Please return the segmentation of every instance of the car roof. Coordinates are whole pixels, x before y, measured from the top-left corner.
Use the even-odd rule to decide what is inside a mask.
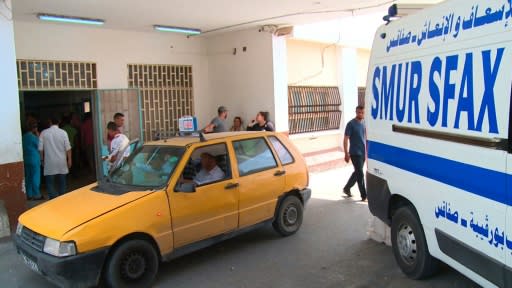
[[[242,131],[238,132],[225,132],[215,133],[203,134],[206,141],[231,138],[244,138],[245,136],[272,135],[274,134],[274,132],[252,131]],[[158,145],[181,146],[186,146],[195,143],[201,142],[199,136],[176,136],[174,137],[168,137],[170,138],[154,141],[149,141],[144,144],[146,145]]]

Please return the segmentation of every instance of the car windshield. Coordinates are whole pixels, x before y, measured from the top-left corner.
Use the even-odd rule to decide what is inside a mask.
[[[111,173],[110,178],[111,183],[148,188],[158,188],[166,185],[176,166],[185,151],[184,147],[160,146],[152,146],[148,145],[140,148],[133,153],[117,168]]]

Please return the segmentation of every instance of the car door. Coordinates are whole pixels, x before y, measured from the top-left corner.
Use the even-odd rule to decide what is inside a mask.
[[[285,183],[285,172],[275,158],[270,148],[269,144],[264,137],[258,137],[243,140],[233,141],[233,148],[235,153],[236,163],[236,173],[238,176],[240,198],[239,207],[239,227],[241,228],[253,225],[268,219],[271,219],[274,215],[278,197],[283,191]]]
[[[188,155],[187,164],[181,173],[181,178],[172,193],[171,202],[171,209],[174,237],[174,246],[175,248],[218,235],[237,229],[238,225],[238,185],[232,180],[231,162],[225,142],[196,148]],[[220,179],[198,184],[191,183],[200,171],[198,161],[203,153],[209,153],[216,158],[217,165],[224,173],[224,177]]]

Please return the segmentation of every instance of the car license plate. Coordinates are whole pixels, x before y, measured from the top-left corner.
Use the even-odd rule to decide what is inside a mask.
[[[36,272],[40,273],[39,267],[38,267],[37,263],[36,263],[32,260],[26,256],[22,253],[20,253],[21,256],[24,261],[25,264],[31,269]]]

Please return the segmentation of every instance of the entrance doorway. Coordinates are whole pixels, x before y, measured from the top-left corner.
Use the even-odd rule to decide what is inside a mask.
[[[20,104],[22,129],[25,131],[27,123],[31,119],[37,121],[39,133],[50,126],[48,120],[52,117],[59,119],[61,128],[67,126],[65,130],[69,131],[70,141],[72,148],[72,152],[73,164],[70,170],[67,181],[67,190],[71,191],[95,181],[96,177],[94,159],[89,156],[96,155],[94,150],[88,153],[84,144],[88,135],[81,135],[82,125],[86,117],[91,117],[92,107],[92,100],[95,94],[95,90],[65,90],[63,91],[24,91],[20,92]],[[43,175],[41,188],[42,196],[47,196],[45,184]],[[93,129],[93,133],[96,126],[92,125]],[[90,135],[93,140],[95,135]]]

